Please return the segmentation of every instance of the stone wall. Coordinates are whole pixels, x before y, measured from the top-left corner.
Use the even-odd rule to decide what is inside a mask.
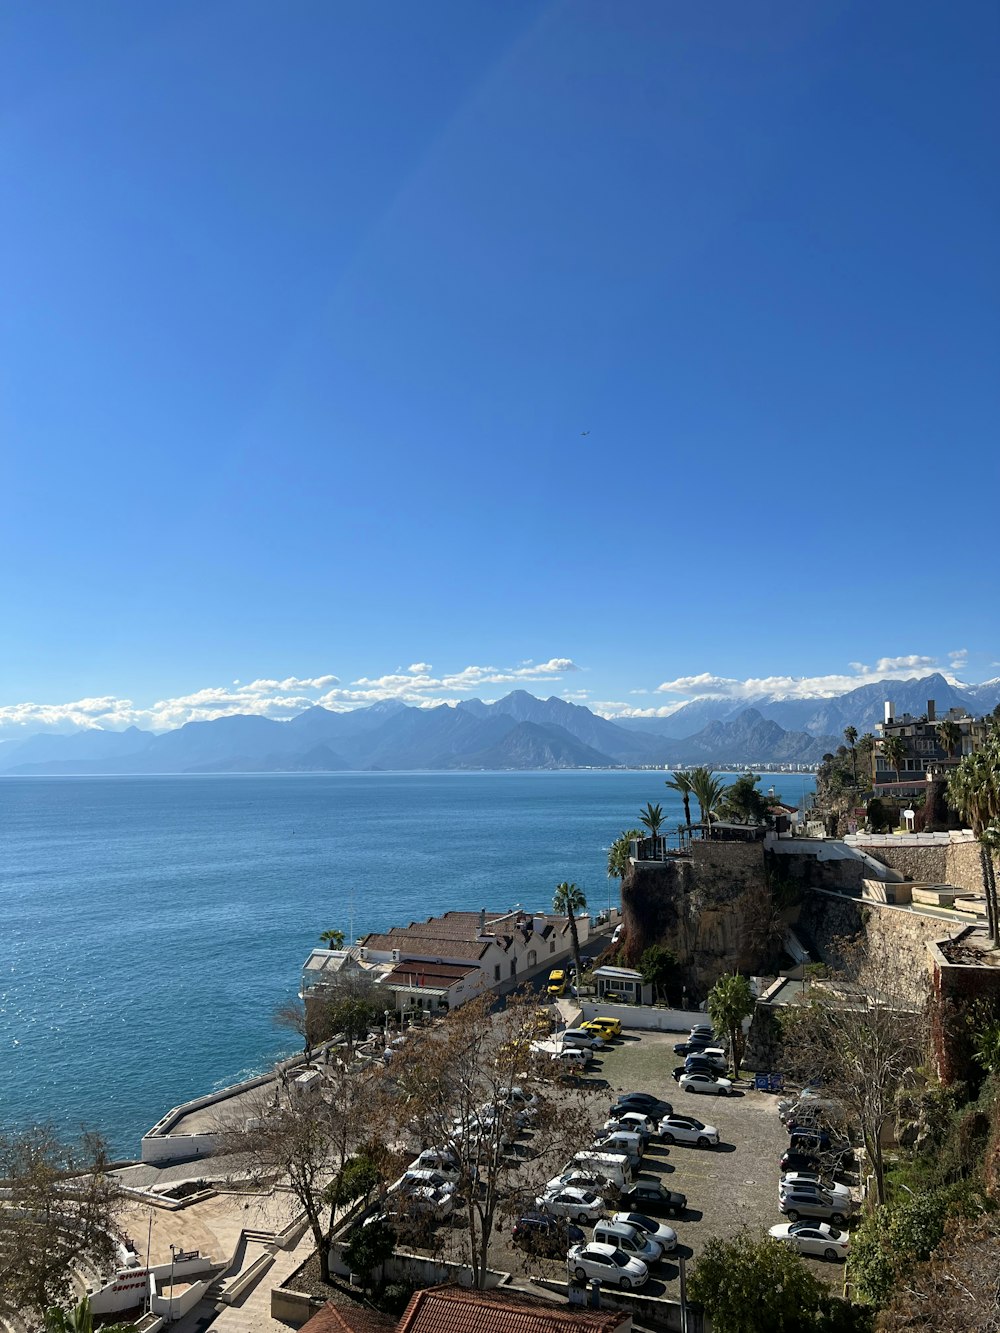
[[[921,847],[909,845],[889,846],[865,846],[864,850],[874,859],[899,871],[911,879],[928,883],[947,883],[976,894],[982,893],[982,876],[979,844],[971,841]]]
[[[809,889],[824,889],[832,892],[861,893],[862,878],[871,872],[859,858],[844,857],[821,860],[815,852],[770,852],[766,853],[768,871],[775,882],[786,881],[800,890]]]
[[[804,902],[796,928],[804,936],[820,960],[835,970],[849,970],[850,959],[843,946],[864,932],[875,942],[885,941],[887,948],[902,961],[909,984],[909,993],[913,1000],[919,1002],[927,998],[931,988],[931,963],[928,944],[948,938],[966,927],[960,922],[953,923],[884,904],[876,904],[824,894],[810,894]]]
[[[762,845],[705,841],[693,843],[691,855],[660,862],[633,862],[622,884],[623,935],[621,952],[629,965],[636,966],[645,948],[657,943],[673,951],[681,968],[689,1000],[703,998],[722,974],[735,969],[752,974],[763,973],[774,960],[775,940],[769,930],[773,916]]]

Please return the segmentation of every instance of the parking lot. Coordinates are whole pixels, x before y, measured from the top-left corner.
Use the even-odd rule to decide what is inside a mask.
[[[671,1103],[677,1113],[696,1117],[720,1130],[720,1146],[707,1149],[650,1142],[639,1175],[661,1180],[667,1188],[687,1195],[688,1209],[681,1219],[661,1218],[678,1232],[678,1254],[690,1259],[697,1256],[709,1236],[732,1236],[744,1223],[756,1232],[785,1220],[777,1209],[778,1161],[789,1140],[777,1114],[777,1096],[749,1090],[727,1098],[692,1094],[679,1089],[671,1074],[678,1061],[671,1049],[682,1033],[626,1033],[599,1056],[582,1081],[592,1087],[592,1121],[595,1128],[603,1123],[618,1093],[642,1090]],[[491,1267],[565,1282],[566,1261],[527,1254],[510,1243],[511,1222],[499,1222],[491,1250]],[[566,1164],[554,1159],[529,1133],[519,1145],[527,1181],[542,1183]],[[679,1268],[674,1256],[656,1265],[643,1293],[677,1299],[679,1292]],[[802,1258],[817,1276],[837,1289],[843,1282],[842,1264]],[[593,1227],[582,1224],[589,1240]]]

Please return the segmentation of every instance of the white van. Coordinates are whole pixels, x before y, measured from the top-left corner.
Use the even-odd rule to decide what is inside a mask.
[[[602,1176],[616,1188],[622,1191],[631,1181],[631,1167],[627,1156],[621,1153],[584,1150],[574,1154],[571,1164],[572,1169],[593,1172]]]
[[[593,1145],[595,1150],[625,1155],[632,1169],[637,1171],[643,1154],[643,1141],[639,1134],[619,1128],[608,1131],[602,1130]]]

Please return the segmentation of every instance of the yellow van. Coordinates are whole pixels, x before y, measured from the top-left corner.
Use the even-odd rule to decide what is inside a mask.
[[[559,997],[566,993],[567,985],[565,971],[562,969],[553,969],[550,973],[547,988],[547,993],[551,996]]]

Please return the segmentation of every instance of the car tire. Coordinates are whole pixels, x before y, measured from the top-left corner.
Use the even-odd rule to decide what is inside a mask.
[[[675,1144],[675,1138],[673,1134],[668,1132],[661,1135],[661,1140],[664,1144],[671,1145]]]
[[[589,1220],[587,1212],[580,1212],[577,1216],[577,1222],[585,1223]]]
[[[709,1145],[709,1141],[705,1136],[700,1136],[697,1140],[697,1146],[703,1148],[707,1148]]]
[[[836,1213],[832,1215],[832,1220],[834,1224],[840,1227],[844,1227],[846,1219],[842,1214]]]
[[[795,1222],[799,1220],[799,1215],[798,1211],[794,1210],[787,1210],[786,1215],[790,1222]]]
[[[619,1286],[622,1291],[631,1290],[631,1282],[629,1278],[623,1276],[620,1280]]]
[[[577,1282],[585,1283],[587,1279],[587,1275],[584,1269],[580,1267],[576,1267],[574,1275]]]
[[[826,1249],[823,1257],[829,1261],[835,1261],[839,1258],[837,1251],[833,1249]]]

